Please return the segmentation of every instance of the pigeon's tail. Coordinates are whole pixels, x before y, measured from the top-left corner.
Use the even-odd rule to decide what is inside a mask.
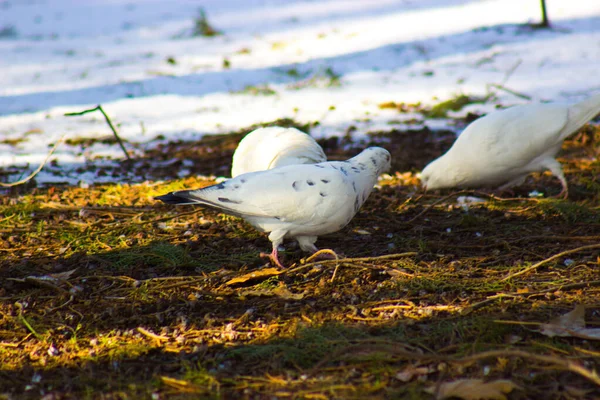
[[[171,192],[162,196],[158,196],[153,199],[159,200],[167,204],[175,205],[179,205],[194,204],[199,202],[192,199],[179,195],[186,191],[182,191],[178,192]]]
[[[210,186],[199,189],[191,190],[184,190],[172,192],[164,195],[155,197],[155,200],[159,200],[167,204],[176,205],[200,205],[209,207],[231,215],[237,216],[252,215],[252,211],[243,213],[237,208],[245,202],[236,198],[230,198],[225,194],[219,195],[224,187],[223,183]],[[213,191],[219,190],[218,195]]]
[[[568,122],[564,128],[561,135],[563,138],[568,136],[580,128],[594,117],[600,113],[600,94],[597,94],[585,100],[569,107],[569,118]]]

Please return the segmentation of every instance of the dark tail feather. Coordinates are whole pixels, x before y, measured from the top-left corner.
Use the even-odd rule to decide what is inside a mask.
[[[153,199],[158,200],[159,200],[167,204],[178,205],[187,204],[191,204],[198,203],[188,198],[178,196],[175,192],[170,192],[170,193],[160,196],[158,196]]]

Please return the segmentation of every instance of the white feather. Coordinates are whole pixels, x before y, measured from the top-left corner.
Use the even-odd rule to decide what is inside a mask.
[[[283,166],[301,164],[312,164],[326,161],[326,157],[321,147],[312,137],[294,128],[272,127],[266,127],[257,129],[247,134],[240,142],[233,156],[231,175],[234,177],[246,173],[265,170]]]
[[[458,187],[470,187],[497,186],[508,187],[522,183],[529,173],[549,170],[558,177],[563,187],[563,194],[567,193],[567,184],[561,167],[555,157],[561,146],[564,139],[576,131],[600,112],[600,93],[574,105],[546,104],[537,104],[517,106],[504,110],[491,113],[474,121],[462,132],[448,152],[425,167],[421,174],[421,180],[426,189],[436,189]]]

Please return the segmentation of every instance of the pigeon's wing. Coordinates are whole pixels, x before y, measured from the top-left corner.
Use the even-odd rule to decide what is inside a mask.
[[[507,156],[511,161],[511,165],[526,164],[534,158],[553,148],[561,143],[561,131],[568,121],[568,109],[564,106],[560,105],[540,104],[514,107],[500,112],[493,113],[476,121],[469,125],[456,141],[461,148],[461,156],[480,159],[482,154],[488,156],[485,161],[490,168],[497,163],[501,166],[506,164]]]
[[[172,192],[176,196],[183,197],[191,201],[211,206],[230,214],[245,217],[262,217],[273,218],[286,222],[304,223],[315,218],[324,218],[337,213],[349,203],[350,209],[356,196],[350,178],[331,167],[333,162],[315,165],[294,165],[266,171],[244,174],[220,184],[196,190]]]

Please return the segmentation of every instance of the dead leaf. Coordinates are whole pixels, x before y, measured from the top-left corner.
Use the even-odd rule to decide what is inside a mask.
[[[244,299],[249,296],[262,297],[262,296],[267,297],[272,297],[276,295],[269,290],[265,290],[261,289],[260,290],[250,289],[243,289],[245,290],[241,290],[236,294],[242,299]]]
[[[226,282],[226,285],[233,285],[247,282],[253,280],[259,280],[266,279],[273,276],[276,276],[282,273],[282,271],[276,268],[265,268],[263,269],[257,270],[232,279]]]
[[[486,382],[480,379],[462,379],[454,381],[443,383],[437,387],[430,387],[424,390],[429,393],[436,395],[436,399],[440,400],[454,397],[466,400],[506,400],[505,394],[510,392],[514,389],[519,389],[521,388],[510,380],[498,380]]]
[[[403,371],[399,372],[394,377],[402,382],[410,382],[413,378],[428,374],[434,371],[433,369],[428,367],[421,367],[407,366]]]
[[[285,285],[281,285],[277,287],[272,289],[259,289],[255,290],[249,289],[239,291],[238,294],[240,297],[255,296],[259,297],[264,296],[269,297],[276,296],[284,299],[291,300],[299,300],[303,299],[304,295],[303,293],[298,293],[298,294],[290,292]]]
[[[59,273],[49,274],[48,275],[48,276],[57,280],[66,280],[78,269],[76,268],[71,270]]]
[[[509,358],[502,357],[498,357],[497,360],[497,369],[501,370],[501,371],[505,369],[510,361]]]
[[[579,304],[572,311],[550,321],[550,323],[540,325],[540,333],[546,336],[551,337],[559,336],[560,337],[574,337],[591,340],[600,340],[600,328],[585,328],[585,306]]]
[[[50,274],[39,276],[28,276],[25,278],[7,278],[5,279],[21,283],[30,284],[42,287],[49,288],[61,293],[66,293],[69,291],[61,287],[61,284],[68,280],[69,277],[75,272],[77,268],[71,270],[59,273]]]
[[[164,384],[181,392],[194,393],[202,393],[206,391],[205,389],[185,380],[181,380],[165,376],[161,376],[160,378],[163,384]]]
[[[284,285],[280,285],[272,290],[273,293],[278,296],[284,299],[299,300],[300,300],[304,297],[304,293],[294,293],[290,292],[288,288]]]
[[[39,276],[35,276],[31,275],[24,278],[7,278],[11,280],[22,283],[29,282],[39,282],[58,283],[58,281],[65,281],[78,269],[76,268],[71,270],[59,273],[50,274]]]
[[[392,268],[386,268],[385,271],[387,274],[394,278],[405,277],[414,277],[414,274],[411,274],[398,269]]]

